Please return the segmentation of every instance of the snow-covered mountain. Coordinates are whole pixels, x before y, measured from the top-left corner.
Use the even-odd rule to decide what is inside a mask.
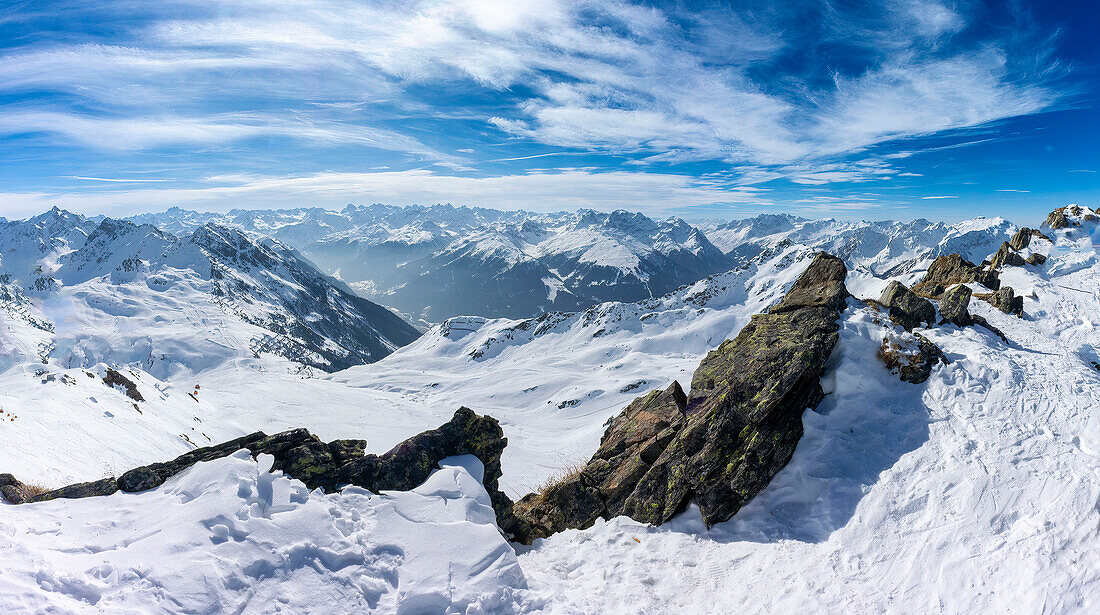
[[[311,259],[370,298],[427,322],[437,322],[451,316],[473,314],[491,317],[530,317],[544,311],[581,309],[609,299],[630,301],[657,296],[732,266],[732,260],[709,242],[703,233],[679,219],[654,220],[637,213],[623,211],[540,214],[438,205],[430,207],[398,207],[374,205],[362,207],[349,206],[339,213],[313,209],[270,212],[233,211],[226,214],[202,214],[176,209],[135,219],[152,221],[161,228],[185,228],[211,221],[278,238],[298,248]]]
[[[935,257],[955,253],[978,264],[1016,231],[1015,225],[1002,218],[978,218],[951,224],[920,219],[909,222],[879,221],[848,222],[833,220],[810,220],[785,214],[765,214],[757,217],[729,222],[704,222],[699,225],[715,245],[738,259],[751,258],[776,246],[791,243],[812,246],[843,258],[851,270],[863,271],[879,277],[889,277],[909,273]]]
[[[304,365],[331,371],[379,359],[420,335],[395,314],[363,298],[317,270],[292,249],[275,240],[248,236],[239,230],[209,223],[179,237],[150,225],[106,218],[92,220],[56,209],[41,216],[0,226],[0,244],[3,248],[0,297],[7,312],[38,331],[30,345],[25,337],[10,335],[11,357],[51,359],[70,367],[140,363],[148,373],[164,378],[181,371],[193,373],[222,362],[253,354],[271,353]]]
[[[132,218],[171,232],[188,231],[210,222],[276,238],[298,249],[322,269],[343,280],[362,295],[429,325],[455,315],[522,318],[548,311],[581,310],[604,301],[633,301],[659,296],[712,274],[723,272],[790,245],[810,246],[843,257],[851,270],[879,277],[919,273],[921,266],[937,256],[954,253],[978,263],[1017,229],[1003,218],[980,218],[952,224],[922,220],[907,222],[853,222],[803,219],[786,214],[770,214],[729,222],[705,221],[694,226],[676,218],[653,220],[639,213],[586,211],[546,214],[437,205],[428,207],[350,206],[338,212],[314,208],[270,211],[235,210],[224,214],[200,213],[177,209]]]

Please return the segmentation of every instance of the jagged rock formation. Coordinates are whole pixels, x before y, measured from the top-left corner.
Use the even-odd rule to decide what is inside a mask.
[[[888,309],[891,319],[896,323],[909,331],[923,323],[930,325],[934,324],[936,315],[935,309],[931,302],[919,296],[899,282],[895,280],[890,282],[880,297],[878,302],[884,307]]]
[[[953,285],[974,282],[979,283],[994,291],[1000,287],[999,275],[996,271],[984,269],[964,259],[957,254],[939,257],[934,260],[925,276],[916,284],[912,287],[912,291],[920,295],[930,298],[940,298],[947,289]]]
[[[972,294],[971,289],[962,283],[951,288],[943,294],[940,303],[940,311],[941,319],[940,324],[949,323],[962,327],[970,325],[973,321],[968,311],[968,307]]]
[[[663,524],[694,499],[708,525],[727,520],[756,495],[789,460],[802,433],[802,413],[816,406],[824,396],[818,380],[838,338],[836,321],[849,296],[843,282],[848,271],[840,259],[820,252],[785,297],[765,314],[755,315],[734,340],[727,340],[703,360],[693,376],[690,397],[686,397],[677,383],[636,400],[610,422],[596,454],[583,468],[540,493],[526,496],[513,507],[516,517],[525,525],[515,538],[525,542],[572,527],[587,528],[599,517],[629,516],[644,523]]]
[[[1052,211],[1047,217],[1043,225],[1053,230],[1055,230],[1069,227],[1071,224],[1066,215],[1067,209],[1073,215],[1080,215],[1080,209],[1075,206],[1059,207]]]
[[[999,269],[1005,266],[1023,266],[1027,261],[1014,250],[1008,242],[1003,242],[997,251],[992,257],[989,264],[990,269]]]
[[[1033,237],[1040,237],[1053,243],[1053,241],[1039,230],[1023,227],[1018,230],[1008,242],[1011,248],[1017,251],[1023,250],[1029,246]]]
[[[140,402],[144,401],[144,398],[133,381],[126,377],[116,370],[112,368],[108,368],[102,380],[108,386],[115,387],[123,390],[128,397],[135,401]]]
[[[985,301],[1002,312],[1022,317],[1023,315],[1023,296],[1016,296],[1012,287],[1006,286],[994,293],[978,293],[973,296]]]
[[[333,491],[345,485],[353,484],[375,492],[383,490],[410,490],[423,483],[441,460],[449,456],[473,454],[483,463],[485,470],[483,482],[497,513],[499,525],[507,530],[516,524],[511,517],[511,501],[499,490],[498,482],[501,475],[500,456],[508,442],[497,420],[488,416],[480,416],[464,406],[445,425],[410,438],[383,455],[364,455],[365,440],[337,440],[326,443],[304,429],[295,429],[270,436],[258,432],[214,446],[193,450],[171,461],[135,468],[118,477],[71,485],[39,495],[9,474],[0,474],[0,492],[8,503],[18,504],[62,498],[78,498],[107,495],[120,491],[135,492],[156,488],[172,476],[199,462],[228,456],[241,449],[247,449],[254,455],[269,454],[274,457],[273,470],[280,470],[311,487]]]

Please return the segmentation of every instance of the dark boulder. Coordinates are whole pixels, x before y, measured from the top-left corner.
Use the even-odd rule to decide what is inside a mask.
[[[1046,255],[1038,253],[1031,253],[1027,258],[1025,262],[1029,265],[1038,266],[1045,264],[1047,257]]]
[[[1015,295],[1014,290],[1010,287],[1006,286],[994,293],[983,293],[973,295],[977,298],[985,301],[1002,312],[1022,317],[1023,315],[1023,297]]]
[[[609,515],[608,510],[621,510],[638,482],[685,423],[686,397],[678,382],[674,381],[665,391],[656,390],[637,399],[609,422],[598,450],[586,466],[568,474],[536,494],[529,494],[515,504],[515,514],[530,523],[532,537],[546,536],[568,528],[584,529],[592,525],[596,519]]]
[[[970,325],[973,321],[968,311],[968,307],[972,294],[971,288],[960,284],[951,288],[942,295],[939,308],[941,319],[940,324],[949,323],[962,327]]]
[[[695,500],[707,525],[727,520],[756,495],[789,460],[802,433],[802,415],[807,408],[815,408],[824,395],[818,380],[838,338],[837,319],[849,296],[843,284],[847,271],[841,259],[819,252],[785,297],[765,314],[755,315],[734,340],[727,340],[703,360],[693,376],[690,397],[685,398],[678,384],[635,400],[609,424],[596,454],[582,469],[541,493],[527,496],[515,506],[515,513],[530,529],[525,541],[571,527],[587,527],[597,518],[625,515],[642,522],[662,524]]]
[[[32,490],[26,485],[19,481],[12,474],[0,474],[0,496],[9,503],[16,504],[21,504],[31,500],[34,496]]]
[[[891,319],[897,324],[910,331],[922,323],[934,324],[936,315],[935,309],[931,302],[919,296],[899,282],[895,280],[889,283],[879,299],[879,303],[888,309]]]
[[[1039,230],[1025,227],[1018,230],[1008,242],[1011,248],[1018,251],[1022,250],[1028,247],[1033,239],[1037,237],[1044,239],[1053,244],[1053,240]]]
[[[1014,250],[1019,251],[1027,248],[1031,240],[1033,230],[1026,227],[1023,227],[1018,230],[1008,242],[1009,246]]]
[[[983,269],[964,259],[958,253],[949,255],[937,257],[930,266],[925,276],[916,284],[912,287],[912,291],[925,297],[939,299],[946,289],[953,285],[974,282],[980,283],[991,290],[997,290],[1000,285],[999,276],[996,271]]]

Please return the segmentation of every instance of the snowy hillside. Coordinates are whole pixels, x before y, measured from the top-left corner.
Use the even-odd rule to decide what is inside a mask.
[[[950,359],[920,385],[899,381],[875,356],[884,337],[898,333],[875,309],[853,299],[841,317],[840,341],[823,378],[826,400],[803,416],[804,435],[790,463],[759,496],[729,521],[706,530],[693,509],[658,529],[620,518],[516,548],[503,543],[479,511],[476,469],[445,468],[417,492],[369,496],[353,489],[337,494],[312,493],[243,456],[201,465],[152,492],[23,505],[0,517],[0,554],[12,556],[0,580],[1,599],[30,612],[52,603],[70,611],[106,612],[144,603],[172,612],[232,607],[243,612],[268,612],[276,602],[293,611],[341,611],[514,613],[782,612],[786,611],[1088,613],[1100,607],[1100,512],[1100,416],[1100,292],[1096,213],[1083,208],[1029,249],[1049,257],[1043,266],[1005,266],[999,277],[1023,298],[1023,319],[975,299],[969,309],[1005,333],[1007,344],[987,329],[948,324],[919,329]],[[686,386],[701,357],[782,296],[829,233],[820,229],[804,243],[782,235],[802,227],[798,220],[776,220],[737,241],[765,240],[736,267],[660,297],[522,319],[451,318],[380,361],[313,378],[288,371],[286,360],[264,353],[196,366],[186,377],[123,370],[145,399],[136,403],[122,387],[105,384],[106,366],[68,367],[52,353],[39,363],[37,347],[58,337],[25,316],[51,315],[25,280],[13,285],[22,293],[0,317],[8,330],[6,342],[25,352],[0,374],[1,435],[0,470],[50,487],[100,477],[187,451],[192,440],[217,442],[252,431],[306,427],[322,438],[365,438],[374,453],[446,420],[460,404],[499,419],[508,439],[501,488],[516,498],[595,452],[606,422],[634,398],[677,379]],[[967,250],[974,263],[990,257],[1014,229],[1002,221],[980,221],[927,233],[869,231],[848,257],[877,264],[851,273],[846,284],[857,299],[876,298],[887,282],[878,265],[921,258],[900,277],[910,284],[937,249]],[[76,252],[56,257],[60,294],[68,291],[66,272],[106,271]],[[126,242],[132,253],[150,254],[159,234],[133,226]],[[196,313],[196,322],[221,316],[193,341],[231,327],[225,311]],[[149,520],[169,506],[181,521],[171,533]],[[85,528],[104,525],[108,510],[115,525],[94,536]],[[295,601],[305,589],[319,598],[310,606]],[[102,277],[78,285],[110,283]]]
[[[419,336],[417,331],[392,313],[360,297],[318,271],[289,248],[274,240],[252,238],[235,229],[207,224],[180,238],[150,225],[109,219],[93,220],[55,210],[34,219],[10,222],[0,228],[4,259],[0,266],[3,306],[14,323],[1,332],[15,362],[34,358],[70,368],[91,367],[101,363],[134,365],[159,378],[195,372],[244,356],[268,353],[328,371],[378,359]],[[36,330],[20,336],[12,327],[29,327]]]

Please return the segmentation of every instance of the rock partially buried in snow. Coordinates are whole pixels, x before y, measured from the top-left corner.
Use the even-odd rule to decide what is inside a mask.
[[[585,528],[601,517],[610,518],[621,515],[652,524],[663,524],[695,500],[707,525],[727,520],[756,495],[789,460],[802,433],[802,413],[816,406],[824,396],[819,380],[837,339],[837,319],[849,296],[843,282],[848,271],[840,259],[820,252],[786,295],[769,313],[755,315],[734,340],[728,340],[704,359],[693,375],[690,397],[686,398],[678,384],[636,400],[611,422],[603,436],[600,449],[584,468],[540,493],[526,496],[513,508],[517,517],[531,526],[517,538],[527,541],[572,527]]]
[[[1071,225],[1066,216],[1066,207],[1062,207],[1056,209],[1049,214],[1044,222],[1043,226],[1056,230],[1069,227]]]
[[[1027,261],[1014,250],[1008,242],[1003,242],[997,251],[992,257],[989,264],[990,269],[1000,269],[1006,266],[1023,266]]]
[[[321,488],[332,493],[345,485],[353,485],[377,492],[384,490],[403,491],[411,490],[426,481],[442,459],[471,454],[481,461],[483,482],[498,516],[501,527],[512,528],[511,501],[499,490],[498,482],[501,475],[500,456],[507,443],[498,422],[491,417],[478,415],[463,406],[445,425],[410,438],[383,455],[364,455],[365,442],[358,440],[336,440],[327,444],[304,429],[296,429],[269,436],[259,432],[214,446],[193,450],[173,460],[132,469],[119,477],[72,485],[34,496],[22,483],[10,475],[0,475],[0,488],[9,503],[17,504],[64,498],[79,498],[108,495],[118,491],[139,492],[158,487],[171,477],[200,462],[223,458],[245,448],[253,455],[272,455],[274,468],[300,480],[311,488]]]
[[[898,375],[901,380],[915,384],[922,383],[928,379],[935,364],[940,363],[946,364],[950,363],[938,346],[919,334],[907,332],[904,336],[892,335],[885,336],[877,354],[887,368]]]

